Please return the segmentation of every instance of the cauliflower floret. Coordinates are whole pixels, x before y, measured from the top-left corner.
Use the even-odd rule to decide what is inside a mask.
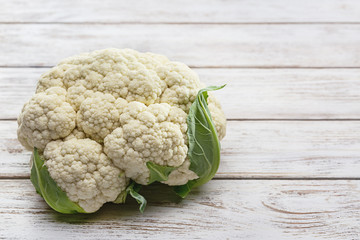
[[[82,102],[89,97],[93,96],[94,94],[95,93],[91,90],[87,90],[80,82],[75,85],[68,88],[66,98],[68,102],[72,105],[76,112],[77,111],[78,111]]]
[[[59,87],[52,87],[43,92],[38,93],[33,96],[28,103],[25,104],[21,113],[18,119],[18,123],[19,127],[17,131],[19,140],[29,151],[35,147],[41,151],[45,148],[46,144],[52,140],[54,140],[65,137],[71,133],[75,126],[76,113],[70,104],[65,101],[66,90]]]
[[[64,138],[64,142],[65,141],[72,139],[84,139],[86,138],[86,134],[78,129],[79,128],[75,128],[68,136]]]
[[[181,125],[185,125],[186,113],[164,103],[160,104],[153,104],[148,107],[142,103],[136,102],[130,102],[120,117],[122,127],[116,129],[104,139],[104,151],[113,161],[116,166],[124,170],[127,177],[131,178],[141,184],[147,184],[149,176],[149,171],[146,166],[146,162],[150,161],[160,165],[172,166],[176,167],[181,165],[185,160],[187,152],[187,147],[184,136]],[[178,116],[176,119],[182,123],[180,124],[169,120],[174,118],[174,114]]]
[[[209,110],[214,124],[216,128],[219,140],[221,140],[225,137],[226,133],[226,118],[219,102],[210,92],[207,101]]]
[[[59,65],[55,67],[54,67],[49,71],[41,75],[37,85],[36,93],[43,92],[49,88],[54,87],[60,87],[64,88],[63,80],[64,76],[64,73],[72,66],[68,64],[62,64],[64,65]]]
[[[166,82],[167,87],[161,97],[160,102],[165,103],[176,106],[184,110],[187,114],[191,105],[195,99],[199,90],[205,86],[199,81],[198,75],[187,66],[185,64],[176,62],[171,62],[157,69],[158,73],[162,80]]]
[[[77,203],[87,212],[96,212],[105,202],[114,201],[117,197],[125,188],[127,184],[127,180],[122,171],[114,166],[109,158],[103,153],[101,145],[90,139],[74,139],[63,141],[59,140],[48,143],[44,151],[45,162],[51,176],[62,190],[65,191],[70,200]]]
[[[198,178],[198,177],[193,171],[189,170],[190,162],[189,158],[188,160],[187,158],[184,163],[179,167],[170,173],[168,177],[168,180],[163,182],[164,183],[170,186],[182,185],[186,184],[189,180],[193,180]]]
[[[112,95],[108,94],[103,94],[98,92],[91,97],[87,98],[81,103],[79,111],[77,113],[77,123],[80,131],[82,130],[95,141],[102,142],[104,138],[120,125],[120,120],[119,122],[120,115],[127,104],[126,100],[121,98],[115,99]]]

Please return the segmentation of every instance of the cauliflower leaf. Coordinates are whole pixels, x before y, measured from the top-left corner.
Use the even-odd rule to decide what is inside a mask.
[[[113,203],[118,204],[120,204],[125,203],[127,196],[128,193],[127,193],[126,189],[122,191],[117,197]]]
[[[132,183],[126,188],[126,192],[129,194],[140,204],[139,209],[141,213],[143,213],[147,204],[147,200],[141,195],[137,192],[139,192],[141,188],[141,185],[136,183],[137,182],[132,181]]]
[[[188,128],[187,133],[189,141],[189,145],[188,156],[190,160],[190,165],[189,169],[196,173],[200,177],[196,179],[188,181],[186,184],[174,187],[174,191],[184,199],[193,188],[201,185],[212,179],[218,169],[220,162],[220,144],[215,125],[214,125],[207,103],[208,91],[212,91],[222,89],[225,85],[222,86],[210,86],[199,91],[195,100],[191,106],[187,119]]]
[[[149,162],[146,163],[148,170],[149,168],[150,174],[148,184],[150,184],[156,181],[160,181],[159,182],[163,181],[167,181],[169,176],[171,172],[177,168],[178,167],[172,167],[159,165],[149,161]]]
[[[120,193],[116,199],[113,203],[119,204],[123,202],[124,204],[129,193],[131,197],[132,197],[140,204],[139,209],[140,212],[143,213],[147,204],[147,200],[140,194],[139,193],[140,190],[142,185],[138,184],[134,181],[132,181],[126,189]]]
[[[77,204],[69,200],[65,192],[60,189],[55,182],[51,177],[48,171],[47,167],[44,163],[44,160],[40,156],[38,152],[37,148],[34,148],[32,158],[32,165],[31,174],[30,178],[36,190],[43,198],[50,207],[56,211],[62,213],[66,214],[83,213],[88,213]]]

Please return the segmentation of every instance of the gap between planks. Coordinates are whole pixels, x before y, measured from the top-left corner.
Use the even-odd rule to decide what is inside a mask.
[[[356,67],[346,66],[324,66],[320,67],[306,66],[256,66],[254,65],[244,66],[201,66],[187,65],[191,68],[196,69],[247,69],[251,70],[262,69],[290,69],[288,70],[295,69],[347,69],[360,69],[360,66]],[[22,68],[43,68],[45,69],[50,68],[48,69],[55,67],[55,65],[8,65],[10,66],[4,65],[0,65],[0,68],[7,68],[11,69]]]
[[[126,21],[114,22],[89,22],[91,21],[83,22],[60,22],[62,21],[54,22],[30,22],[32,21],[24,22],[19,22],[13,21],[15,22],[0,22],[0,24],[10,25],[13,24],[36,24],[40,25],[45,24],[53,24],[76,25],[118,25],[122,24],[131,25],[185,25],[336,25],[344,25],[351,24],[355,25],[360,23],[359,21],[339,22],[331,22],[333,21],[325,22],[195,22],[144,22],[139,21],[137,22]]]
[[[311,177],[307,178],[301,177],[267,177],[269,178],[264,177],[258,178],[260,177],[240,177],[232,176],[228,177],[216,176],[211,180],[247,180],[261,181],[266,180],[273,181],[277,181],[281,180],[286,181],[304,181],[302,180],[310,181],[314,181],[312,180],[319,181],[329,181],[327,180],[336,181],[349,180],[360,181],[360,177]],[[13,180],[30,179],[30,177],[28,176],[18,175],[20,176],[0,176],[0,180]]]

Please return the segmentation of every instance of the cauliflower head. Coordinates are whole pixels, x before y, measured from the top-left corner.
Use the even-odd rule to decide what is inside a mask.
[[[35,147],[43,154],[45,162],[51,176],[71,200],[79,204],[85,211],[94,212],[105,202],[114,201],[121,191],[125,189],[129,178],[141,184],[148,184],[149,170],[146,166],[147,161],[163,166],[177,167],[164,183],[171,185],[181,185],[198,177],[189,167],[190,163],[187,157],[188,146],[186,118],[199,90],[204,87],[196,73],[183,63],[169,61],[165,56],[149,53],[142,53],[129,49],[104,49],[67,58],[39,78],[35,95],[24,106],[18,118],[18,138],[21,144],[29,150]],[[220,141],[226,133],[226,119],[217,99],[209,92],[208,105]]]

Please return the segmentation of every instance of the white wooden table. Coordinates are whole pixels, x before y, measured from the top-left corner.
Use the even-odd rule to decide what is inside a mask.
[[[95,0],[91,1],[64,0],[60,1],[36,0],[0,0],[0,238],[19,239],[100,239],[196,239],[360,239],[360,2],[356,0],[280,0],[262,1],[258,0],[144,1]],[[184,62],[191,66],[206,84],[229,84],[224,90],[215,93],[220,99],[228,119],[228,133],[222,144],[222,163],[214,180],[191,193],[187,199],[181,201],[167,190],[159,196],[151,196],[150,192],[160,187],[155,186],[143,193],[149,201],[145,214],[140,214],[134,201],[122,206],[107,204],[97,213],[90,215],[66,216],[53,212],[36,193],[29,180],[29,153],[23,149],[16,139],[16,118],[23,104],[33,93],[37,78],[64,57],[106,47],[128,48],[164,54],[173,60]]]

